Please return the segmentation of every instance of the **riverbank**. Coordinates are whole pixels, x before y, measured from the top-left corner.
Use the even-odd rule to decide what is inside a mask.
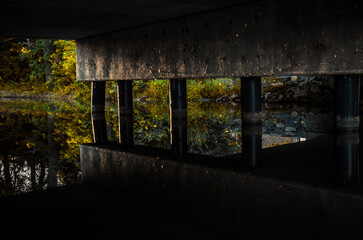
[[[36,93],[38,94],[26,92],[20,93],[16,93],[8,91],[2,90],[0,90],[0,98],[17,99],[23,99],[42,100],[57,100],[70,101],[74,99],[73,95],[63,95],[52,93]]]

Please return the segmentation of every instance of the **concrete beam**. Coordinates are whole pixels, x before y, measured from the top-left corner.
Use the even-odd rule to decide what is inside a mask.
[[[338,1],[322,0],[299,0],[295,1],[283,0],[265,0],[213,11],[100,36],[77,40],[77,73],[79,81],[116,80],[185,78],[208,77],[233,77],[275,75],[302,75],[363,73],[363,2],[355,0]]]

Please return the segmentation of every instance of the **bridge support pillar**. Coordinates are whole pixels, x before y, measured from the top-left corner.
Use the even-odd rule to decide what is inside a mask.
[[[122,147],[130,147],[134,145],[133,132],[134,131],[133,126],[133,105],[132,84],[132,80],[126,80],[122,81],[118,81],[118,105],[119,127],[119,142]]]
[[[186,158],[188,150],[187,141],[187,106],[186,83],[186,79],[170,79],[169,86],[169,92],[170,114],[170,131],[171,149],[173,158],[180,159]]]
[[[92,123],[93,135],[94,143],[98,143],[100,144],[105,143],[108,141],[107,136],[107,132],[105,116],[105,82],[92,82],[91,90],[91,111]]]
[[[261,99],[261,77],[247,77],[245,78],[241,78],[241,92],[242,114],[242,151],[243,161],[246,166],[251,167],[256,167],[261,154],[262,138],[262,122]]]
[[[336,174],[336,178],[339,184],[347,185],[359,183],[359,122],[360,94],[360,75],[337,75],[335,78],[335,150]]]

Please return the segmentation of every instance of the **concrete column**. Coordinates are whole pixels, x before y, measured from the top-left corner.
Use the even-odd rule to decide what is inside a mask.
[[[336,178],[339,184],[347,185],[358,184],[359,182],[359,122],[360,94],[360,75],[337,75],[335,78],[335,123],[335,148]]]
[[[92,90],[91,95],[91,111],[92,123],[93,135],[94,143],[98,143],[100,144],[107,143],[108,139],[107,136],[107,132],[105,116],[105,82],[103,81],[101,82],[92,82],[92,87],[91,85]]]
[[[260,158],[262,142],[262,122],[261,99],[261,77],[247,77],[245,78],[241,78],[241,96],[242,118],[242,155],[244,164],[249,167],[256,167],[258,164]]]
[[[170,129],[171,149],[173,158],[180,159],[186,158],[188,150],[187,141],[187,106],[186,83],[186,79],[171,79],[169,83],[169,92],[170,114]]]
[[[122,147],[130,147],[134,145],[133,133],[134,129],[133,128],[133,105],[132,84],[132,80],[128,80],[124,81],[118,81],[118,105],[119,127],[119,142]]]

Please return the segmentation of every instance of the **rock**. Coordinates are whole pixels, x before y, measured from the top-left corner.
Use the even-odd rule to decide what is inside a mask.
[[[202,98],[201,101],[203,103],[210,102],[211,100],[207,98]]]
[[[286,127],[285,130],[287,132],[295,132],[296,130],[296,128],[292,127]]]
[[[285,125],[282,123],[278,122],[277,124],[276,122],[276,127],[281,128],[281,129],[285,128]]]
[[[223,96],[218,98],[217,97],[216,102],[228,102],[230,100],[229,97],[225,96]]]
[[[295,91],[294,96],[293,95],[294,100],[298,100],[299,98],[308,96],[309,92],[307,85],[306,87],[300,88],[299,88]]]
[[[238,94],[234,93],[230,98],[231,101],[238,102],[240,101],[240,96]]]
[[[271,92],[267,92],[266,94],[265,92],[265,99],[267,100],[271,94]]]
[[[312,85],[309,90],[311,93],[316,94],[320,94],[322,92],[320,88],[318,86],[314,85]]]
[[[292,83],[297,84],[298,82],[298,76],[291,76],[290,78]]]

